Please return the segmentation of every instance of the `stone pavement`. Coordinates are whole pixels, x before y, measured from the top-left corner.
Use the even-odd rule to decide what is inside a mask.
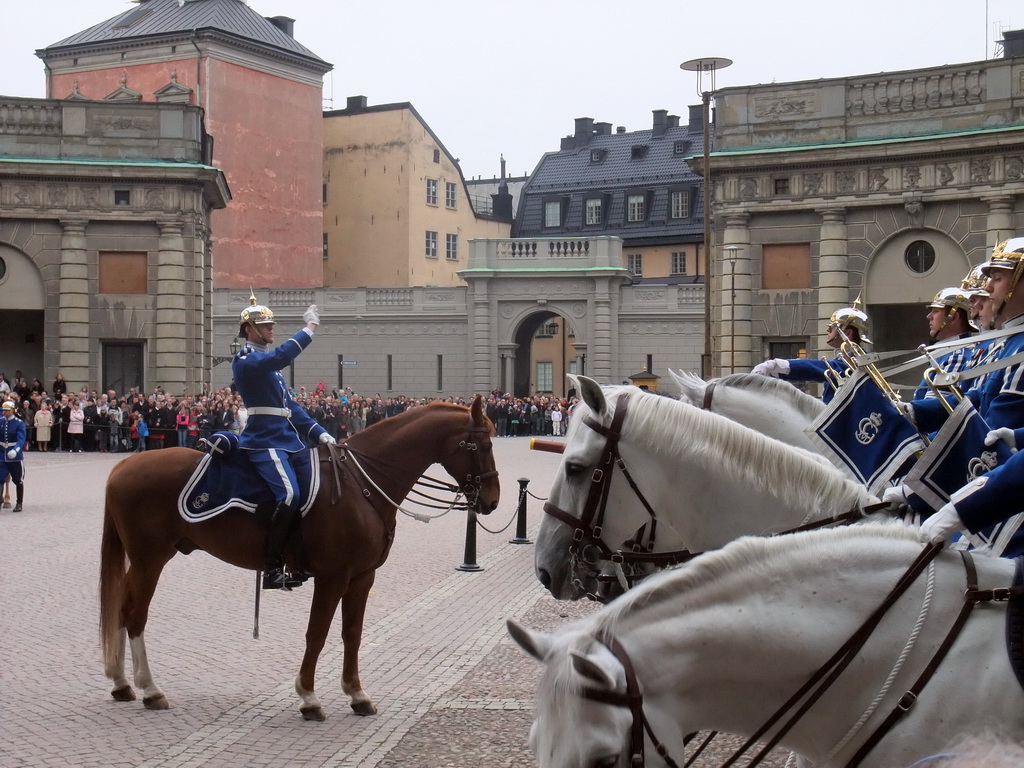
[[[341,659],[340,620],[336,621],[320,660],[316,686],[328,718],[323,724],[301,720],[294,688],[312,589],[263,593],[259,641],[252,639],[254,575],[199,553],[175,557],[166,568],[152,606],[146,637],[154,678],[168,695],[170,710],[147,712],[140,702],[120,703],[111,700],[98,645],[97,582],[104,482],[118,455],[29,454],[25,513],[0,511],[0,766],[144,766],[148,768],[207,766],[340,766],[356,768],[526,768],[534,764],[526,744],[538,666],[515,647],[506,635],[505,618],[512,617],[546,630],[596,609],[592,603],[561,604],[549,598],[532,573],[533,546],[513,544],[520,477],[530,478],[530,492],[545,497],[560,457],[529,450],[526,437],[495,440],[496,458],[502,481],[502,505],[481,523],[499,533],[477,532],[477,572],[457,571],[464,558],[466,517],[455,513],[423,525],[400,514],[396,542],[370,596],[360,657],[363,685],[380,710],[374,718],[352,715],[340,686]],[[540,500],[528,498],[529,536],[533,538],[542,513]]]

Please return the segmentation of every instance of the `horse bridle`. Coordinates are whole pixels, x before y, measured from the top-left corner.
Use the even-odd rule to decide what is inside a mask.
[[[924,548],[880,605],[831,658],[795,693],[738,749],[722,764],[722,768],[730,768],[791,710],[796,710],[746,766],[750,768],[760,763],[821,697],[858,654],[888,611],[941,551],[943,545],[932,543]],[[979,590],[976,566],[969,551],[960,551],[966,574],[966,582],[961,609],[943,640],[914,683],[902,694],[893,708],[846,764],[846,768],[856,768],[870,752],[913,707],[921,693],[951,649],[975,606],[982,602],[1006,601],[1024,593],[1024,587],[1014,586],[983,590]],[[644,710],[643,698],[632,662],[620,642],[612,635],[606,634],[597,640],[608,649],[623,666],[626,679],[626,692],[583,688],[579,695],[587,700],[628,708],[632,716],[630,735],[630,768],[642,768],[645,764],[645,732],[668,768],[680,768],[654,734]],[[687,768],[694,762],[713,737],[714,732],[682,766]],[[685,745],[696,734],[690,734],[683,740]]]
[[[596,467],[591,474],[591,482],[582,515],[578,518],[549,501],[543,505],[543,511],[573,529],[573,544],[569,547],[570,554],[580,565],[584,575],[601,581],[615,578],[601,573],[592,567],[592,562],[604,560],[619,564],[650,564],[662,567],[685,562],[695,556],[688,550],[653,552],[656,537],[657,515],[633,479],[618,450],[621,428],[628,409],[628,393],[621,393],[618,398],[611,423],[608,427],[587,415],[582,423],[607,439]],[[602,540],[602,530],[614,468],[619,470],[650,517],[650,533],[646,532],[647,524],[640,528],[635,536],[630,550],[612,549]],[[598,556],[591,559],[587,557],[589,548],[597,549]]]
[[[628,409],[628,393],[621,393],[618,398],[611,424],[606,426],[587,415],[582,423],[606,438],[606,442],[591,478],[591,483],[582,514],[579,518],[547,501],[543,507],[544,512],[573,529],[573,542],[568,551],[582,574],[599,582],[612,581],[616,577],[601,573],[592,564],[603,559],[621,565],[649,564],[662,568],[686,562],[702,553],[683,549],[664,552],[654,552],[658,518],[652,507],[630,474],[618,450],[621,429]],[[617,467],[651,519],[649,535],[644,524],[634,536],[630,550],[612,549],[601,538],[612,477],[612,470]],[[811,530],[839,523],[846,524],[860,519],[866,515],[889,507],[888,503],[880,502],[794,527],[773,535],[780,535]],[[703,410],[709,410],[715,382],[711,381],[706,389]],[[587,558],[589,548],[597,549],[597,557]]]
[[[470,452],[472,468],[458,488],[459,492],[465,496],[467,505],[471,508],[475,507],[479,498],[484,480],[499,476],[498,469],[484,472],[482,459],[479,443],[481,436],[486,437],[490,435],[490,429],[486,424],[479,426],[473,425],[469,427],[466,439],[459,441],[458,449],[464,449]]]

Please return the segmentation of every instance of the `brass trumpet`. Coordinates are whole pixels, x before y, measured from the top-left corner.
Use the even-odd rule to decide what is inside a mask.
[[[934,382],[934,377],[943,372],[935,358],[925,345],[919,345],[918,351],[928,359],[930,366],[924,373],[924,380],[928,386],[939,399],[949,414],[953,414],[954,408],[946,399],[943,395],[942,389],[945,389],[952,393],[958,402],[962,401],[964,396],[957,385],[953,384],[943,387],[938,386]]]

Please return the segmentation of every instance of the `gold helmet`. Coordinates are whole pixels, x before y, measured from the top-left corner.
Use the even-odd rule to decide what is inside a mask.
[[[985,277],[990,276],[990,270],[995,268],[1015,270],[1013,283],[1014,287],[1019,279],[1024,259],[1024,237],[1015,237],[999,243],[995,247],[989,260],[981,265],[980,269]]]
[[[868,328],[868,316],[860,308],[861,303],[859,296],[852,306],[836,310],[831,316],[828,324],[828,328],[840,328],[844,330],[850,327],[858,328],[861,342],[873,343],[867,334]]]
[[[250,289],[250,306],[242,311],[240,316],[241,326],[250,325],[255,326],[261,324],[274,323],[275,321],[273,313],[268,307],[258,304],[252,289]]]
[[[973,268],[962,281],[961,288],[969,298],[976,296],[985,297],[989,295],[986,289],[987,283],[987,279],[982,271],[982,264]]]
[[[970,305],[969,296],[966,290],[962,288],[949,287],[941,290],[937,293],[931,303],[925,306],[929,308],[946,308],[952,311],[959,309],[963,310],[969,314],[970,310]]]
[[[3,410],[13,410],[17,409],[15,403],[11,400],[5,400],[0,407]]]

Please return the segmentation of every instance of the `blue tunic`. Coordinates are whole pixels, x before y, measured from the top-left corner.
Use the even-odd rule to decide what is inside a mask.
[[[836,390],[825,374],[826,370],[831,369],[842,379],[847,374],[849,366],[842,358],[835,358],[830,360],[811,358],[788,359],[790,366],[790,374],[780,375],[779,378],[787,381],[804,382],[817,382],[824,383],[822,398],[824,403],[829,403],[836,394]]]
[[[963,372],[973,365],[975,357],[975,350],[973,346],[965,346],[954,350],[936,360],[939,369],[946,373]],[[923,378],[921,383],[911,399],[915,400],[938,397],[934,392]],[[963,334],[958,338],[963,339],[967,338],[971,334]]]
[[[20,419],[13,416],[9,418],[0,416],[0,468],[0,483],[4,483],[9,475],[17,486],[23,482],[24,466],[23,450],[26,440],[26,424]],[[9,450],[16,450],[16,456],[12,459],[7,456]]]
[[[954,507],[968,530],[975,533],[984,531],[1024,511],[1024,451],[1018,451],[1003,464],[991,470],[954,494]],[[1024,534],[1017,532],[1003,553],[1003,557],[1014,557],[1024,552]],[[1024,439],[1024,430],[1017,430],[1016,435],[1018,440]]]
[[[1024,427],[1024,364],[1018,364],[989,372],[965,394],[974,404],[976,409],[991,429],[1006,427],[1013,429]],[[914,414],[919,426],[927,433],[939,430],[948,413],[938,398],[913,400]],[[1024,350],[1024,316],[1019,316],[1007,322],[1004,327],[1020,327],[1022,331],[995,341],[992,345],[986,362],[1006,358]],[[950,395],[949,401],[955,406],[955,402]]]

